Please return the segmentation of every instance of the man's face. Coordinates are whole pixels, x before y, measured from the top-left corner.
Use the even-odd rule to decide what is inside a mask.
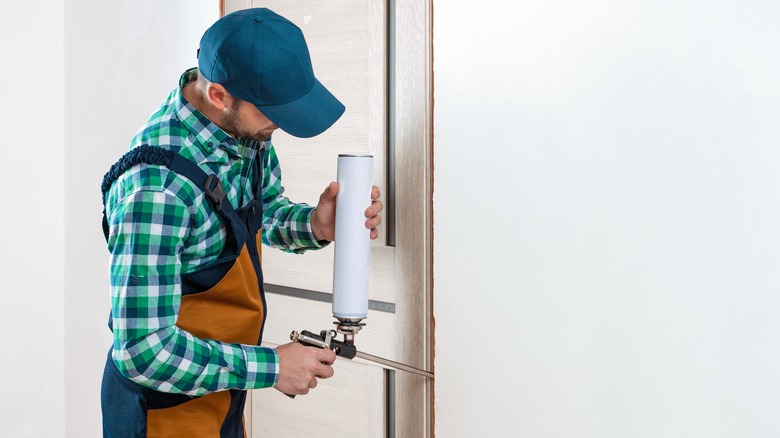
[[[222,128],[229,133],[237,137],[245,138],[257,141],[264,141],[269,139],[274,130],[279,128],[272,122],[253,105],[239,99],[235,99],[230,108],[225,110],[226,112],[222,122]]]

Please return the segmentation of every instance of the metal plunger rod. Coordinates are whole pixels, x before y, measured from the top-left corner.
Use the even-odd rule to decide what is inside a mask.
[[[376,356],[364,352],[356,351],[356,357],[380,364],[386,367],[408,372],[433,379],[434,378],[434,374],[430,372],[398,362]]]
[[[388,368],[409,372],[415,374],[429,378],[434,378],[434,374],[430,372],[405,364],[366,353],[358,351],[353,342],[345,341],[344,342],[333,339],[334,331],[321,331],[319,335],[304,330],[301,332],[293,331],[290,336],[291,340],[309,346],[327,349],[331,349],[339,356],[348,359],[356,357],[376,363]]]

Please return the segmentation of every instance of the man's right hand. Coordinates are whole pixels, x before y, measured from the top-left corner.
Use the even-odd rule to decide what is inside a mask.
[[[279,358],[279,377],[275,388],[283,393],[290,395],[304,395],[317,386],[317,378],[330,378],[334,373],[332,366],[336,358],[336,354],[332,350],[305,346],[295,341],[276,348]]]

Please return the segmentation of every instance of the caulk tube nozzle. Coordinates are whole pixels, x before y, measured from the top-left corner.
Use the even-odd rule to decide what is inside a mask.
[[[333,316],[340,319],[360,320],[367,317],[368,305],[368,280],[370,257],[370,230],[365,227],[365,211],[371,204],[372,178],[372,156],[339,155],[337,180],[339,187],[336,202],[336,210],[333,293]]]

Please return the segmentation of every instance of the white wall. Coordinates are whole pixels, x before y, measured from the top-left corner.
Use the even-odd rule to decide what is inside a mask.
[[[126,150],[134,133],[177,84],[179,76],[185,69],[196,65],[196,51],[201,35],[219,16],[219,0],[181,0],[160,2],[153,0],[127,0],[117,1],[78,0],[66,2],[65,14],[65,97],[66,147],[65,168],[66,270],[65,277],[66,407],[67,437],[100,436],[101,424],[99,396],[102,370],[111,339],[107,324],[110,307],[108,283],[108,257],[100,225],[102,206],[99,186],[105,172]]]
[[[0,49],[4,60],[0,80],[4,90],[0,116],[0,126],[5,135],[3,166],[0,176],[3,198],[0,208],[0,287],[5,299],[0,308],[0,331],[5,334],[0,362],[0,374],[3,378],[0,406],[0,437],[86,437],[101,436],[99,394],[103,362],[111,340],[106,324],[109,311],[107,256],[100,228],[101,203],[99,185],[104,171],[124,152],[134,132],[177,83],[179,73],[196,64],[195,53],[201,34],[218,16],[218,0],[177,1],[123,0],[118,2],[45,0],[33,2],[13,2],[4,6],[0,15]]]
[[[44,0],[36,2],[17,1],[2,5],[0,16],[0,37],[2,100],[0,107],[0,127],[3,134],[0,176],[0,254],[0,331],[3,335],[0,357],[0,437],[58,437],[64,425],[63,300],[64,233],[63,218],[63,80],[63,1]],[[46,402],[46,409],[34,409],[42,403]]]
[[[780,431],[780,348],[780,147],[780,4],[772,1],[637,0],[473,2],[447,0],[434,4],[435,112],[435,213],[436,429],[438,437],[769,437]]]

